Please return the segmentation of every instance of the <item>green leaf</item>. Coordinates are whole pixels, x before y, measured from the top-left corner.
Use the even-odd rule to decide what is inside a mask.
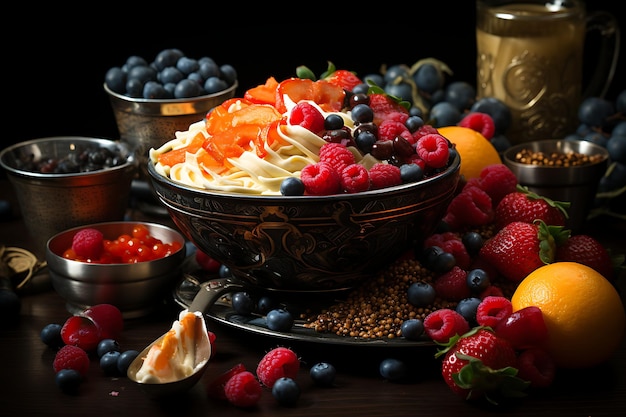
[[[316,82],[316,78],[313,72],[307,67],[303,65],[302,66],[298,66],[296,69],[296,74],[298,78],[305,79],[309,79]]]

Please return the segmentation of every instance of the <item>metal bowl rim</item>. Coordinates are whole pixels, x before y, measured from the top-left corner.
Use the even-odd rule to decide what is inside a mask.
[[[12,174],[23,177],[42,179],[58,179],[97,176],[109,173],[114,173],[136,167],[135,155],[127,144],[123,142],[111,139],[79,136],[56,136],[54,137],[37,138],[17,143],[9,146],[0,151],[0,166]],[[20,148],[49,142],[76,142],[102,145],[115,148],[125,153],[126,161],[120,165],[88,172],[68,173],[45,173],[22,170],[9,165],[4,162],[4,157]]]

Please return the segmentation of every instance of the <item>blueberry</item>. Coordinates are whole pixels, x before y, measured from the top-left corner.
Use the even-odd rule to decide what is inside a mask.
[[[123,352],[122,351],[119,357],[117,363],[118,370],[121,375],[126,375],[128,368],[132,362],[140,353],[136,350],[127,350]]]
[[[437,246],[429,246],[424,249],[420,255],[420,260],[423,265],[427,268],[431,270],[433,269],[433,266],[437,258],[441,254],[445,252],[441,247]]]
[[[105,75],[105,83],[110,90],[116,93],[120,94],[124,94],[126,91],[127,73],[123,71],[120,67],[113,67],[108,70]]]
[[[423,177],[424,173],[421,167],[413,162],[408,164],[402,164],[400,167],[400,171],[402,183],[408,183],[420,181]]]
[[[118,351],[109,351],[105,353],[100,357],[99,364],[105,375],[110,376],[115,376],[120,375],[120,369],[118,368],[118,364],[121,353]]]
[[[224,278],[231,277],[232,275],[229,267],[221,263],[218,274],[220,278]]]
[[[202,87],[195,81],[188,79],[184,79],[177,83],[174,92],[174,98],[186,98],[195,97],[200,96],[202,91]]]
[[[220,73],[219,70],[219,66],[211,59],[206,57],[202,58],[198,61],[199,63],[199,67],[198,72],[202,75],[205,80],[211,77],[219,77]]]
[[[431,269],[435,272],[440,273],[444,273],[450,271],[456,264],[456,260],[453,254],[445,251],[437,256],[436,256]]]
[[[363,153],[370,153],[374,144],[377,140],[375,133],[365,130],[361,130],[354,138],[355,142],[357,146]]]
[[[476,324],[476,311],[478,306],[481,302],[481,298],[472,297],[466,298],[459,301],[456,308],[456,312],[465,318],[470,325],[470,327],[474,327]]]
[[[381,361],[379,368],[380,375],[384,378],[390,381],[397,381],[405,377],[407,373],[407,368],[406,364],[402,361],[397,359],[392,358],[388,358]]]
[[[237,79],[237,73],[235,69],[232,65],[226,64],[224,64],[219,67],[220,73],[220,78],[221,78],[226,81],[229,86],[233,85]]]
[[[255,311],[255,303],[251,295],[247,292],[236,292],[232,295],[231,300],[232,306],[235,312],[242,315],[249,315]]]
[[[62,391],[66,393],[76,393],[82,382],[82,378],[79,372],[73,369],[63,369],[55,374],[55,382],[57,386]]]
[[[465,233],[462,237],[462,242],[470,255],[474,256],[478,255],[480,248],[483,246],[484,240],[481,234],[476,232],[471,231]]]
[[[113,339],[107,338],[101,340],[98,344],[96,349],[97,355],[100,359],[106,353],[114,351],[120,352],[120,348],[119,343]]]
[[[332,364],[324,362],[319,362],[312,366],[310,370],[310,376],[314,383],[320,386],[331,386],[335,380],[336,374],[336,369]]]
[[[286,377],[282,377],[277,379],[272,387],[272,395],[280,404],[285,405],[294,405],[300,397],[300,389],[296,381],[291,378]]]
[[[412,305],[416,307],[425,307],[430,305],[434,302],[436,295],[435,289],[431,284],[424,282],[419,281],[411,284],[407,290],[407,294],[408,302]]]
[[[184,56],[179,58],[176,64],[176,68],[183,74],[188,75],[199,70],[200,66],[197,60],[193,59]]]
[[[374,112],[372,108],[367,104],[361,103],[354,106],[351,110],[351,116],[352,120],[358,124],[365,123],[369,123],[373,122],[374,116]]]
[[[168,48],[170,49],[165,49],[159,52],[155,58],[154,63],[155,67],[160,71],[167,67],[175,66],[179,59],[185,55],[181,50],[174,48]]]
[[[166,84],[171,83],[176,84],[186,77],[181,71],[174,67],[165,67],[159,74],[159,80],[162,84]]]
[[[138,80],[144,83],[151,81],[157,81],[157,71],[153,68],[149,66],[142,65],[138,66],[132,68],[128,73],[128,80]]]
[[[413,116],[409,116],[405,122],[405,125],[409,130],[412,133],[416,132],[419,128],[423,126],[425,123],[422,117],[415,115],[411,115]]]
[[[260,314],[266,314],[277,307],[277,305],[276,301],[272,298],[268,296],[261,296],[258,301],[257,304],[257,309]]]
[[[477,293],[483,291],[491,285],[489,277],[486,271],[480,268],[476,268],[471,270],[467,272],[466,281],[467,285],[472,292]]]
[[[224,90],[228,88],[228,84],[223,80],[214,76],[210,76],[212,77],[207,78],[204,84],[204,88],[207,94],[213,94]]]
[[[420,340],[424,332],[424,327],[422,319],[407,319],[402,323],[401,328],[401,334],[405,339],[414,341],[416,340]]]
[[[266,318],[266,322],[269,329],[277,331],[281,331],[285,332],[291,330],[294,323],[294,319],[291,313],[285,309],[281,308],[277,308],[272,310],[267,313]]]
[[[324,121],[324,129],[329,130],[337,130],[343,128],[344,124],[344,119],[340,116],[337,114],[332,113],[327,116]]]
[[[295,177],[287,177],[281,182],[280,189],[281,194],[285,196],[300,196],[304,194],[305,188],[303,182],[299,178]]]
[[[47,324],[40,332],[40,337],[43,343],[50,347],[54,349],[62,347],[64,343],[62,339],[61,334],[62,325],[56,323]]]
[[[166,99],[169,95],[167,91],[161,83],[154,81],[149,81],[144,84],[142,95],[143,99]]]

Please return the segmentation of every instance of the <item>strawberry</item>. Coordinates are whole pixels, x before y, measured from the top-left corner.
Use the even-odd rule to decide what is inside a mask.
[[[530,224],[536,220],[541,220],[548,225],[561,226],[565,226],[565,221],[568,217],[567,209],[571,204],[568,202],[558,202],[532,192],[525,187],[518,184],[517,191],[510,193],[503,197],[496,207],[494,219],[495,225],[499,229],[514,221],[522,221]]]
[[[364,82],[355,74],[347,70],[338,69],[325,76],[324,79],[325,80],[332,84],[340,87],[346,90],[351,91],[358,85],[362,84]]]
[[[459,337],[453,337],[445,348],[437,352],[436,357],[445,355],[442,362],[442,375],[445,381],[452,391],[468,400],[477,400],[483,398],[495,405],[500,397],[520,397],[525,395],[524,390],[528,387],[529,383],[516,377],[517,371],[515,367],[517,361],[515,352],[509,342],[496,336],[490,328],[482,327],[476,327]]]
[[[370,106],[374,113],[374,123],[379,126],[381,122],[387,118],[387,115],[392,114],[398,112],[407,113],[408,115],[408,110],[397,101],[385,94],[375,93],[370,94]]]
[[[612,258],[606,248],[598,241],[594,238],[588,235],[581,234],[569,237],[566,241],[557,246],[556,257],[556,261],[561,262],[567,261],[580,263],[592,268],[601,274],[606,278],[610,280],[614,277],[614,271]]]
[[[513,282],[519,282],[536,269],[542,266],[553,262],[555,258],[557,242],[565,238],[568,232],[560,226],[548,226],[541,220],[534,223],[515,221],[506,225],[495,235],[486,241],[479,252],[479,257],[490,264],[504,277]]]

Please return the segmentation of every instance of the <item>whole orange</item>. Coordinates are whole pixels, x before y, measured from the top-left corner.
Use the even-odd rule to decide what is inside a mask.
[[[618,347],[624,336],[626,325],[626,315],[620,295],[612,284],[600,274],[591,268],[575,262],[558,262],[539,267],[520,282],[511,299],[513,310],[516,311],[528,306],[535,306],[541,309],[548,332],[548,339],[545,347],[560,368],[585,368],[595,366],[608,360]]]
[[[461,157],[460,174],[464,176],[466,180],[479,177],[483,168],[489,165],[503,163],[497,151],[490,141],[484,137],[481,133],[469,128],[460,126],[447,126],[438,128],[438,132],[453,143]]]

